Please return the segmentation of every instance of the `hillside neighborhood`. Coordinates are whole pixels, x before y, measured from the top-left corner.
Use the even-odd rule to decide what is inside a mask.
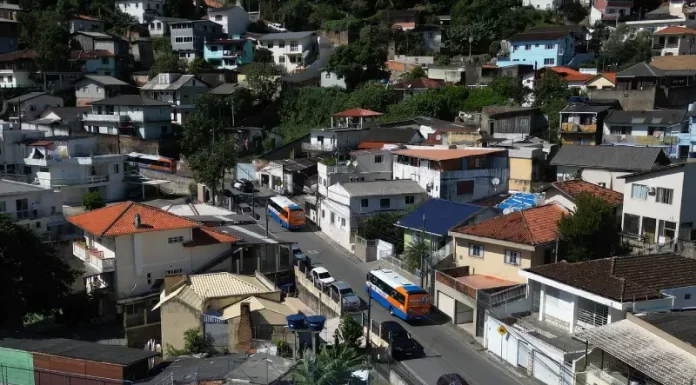
[[[696,204],[696,89],[696,2],[687,0],[27,0],[0,0],[0,305],[0,385],[221,385],[241,383],[267,385],[692,385],[696,384]]]

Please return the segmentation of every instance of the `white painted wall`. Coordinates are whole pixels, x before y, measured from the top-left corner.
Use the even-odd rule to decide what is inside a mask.
[[[567,196],[561,193],[557,189],[551,188],[545,192],[545,203],[556,203],[560,205],[566,209],[571,211],[575,210],[576,206],[574,202],[570,200]]]
[[[62,217],[62,201],[60,193],[51,189],[43,189],[34,185],[34,191],[18,193],[8,194],[0,196],[0,214],[5,214],[17,220],[19,225],[26,225],[37,233],[42,234],[47,232],[47,225]],[[29,212],[17,212],[17,200],[23,200],[27,199],[28,208]],[[31,219],[25,215],[33,217],[34,211],[38,217]]]
[[[561,181],[575,178],[579,171],[582,171],[580,175],[583,180],[595,184],[623,193],[625,181],[619,178],[632,173],[629,172],[619,171],[612,171],[600,169],[594,169],[565,166],[557,166],[557,180]]]
[[[275,64],[276,64],[284,68],[286,72],[291,73],[301,65],[301,54],[306,50],[312,50],[317,43],[317,38],[313,34],[302,39],[295,39],[291,40],[287,39],[260,42],[260,46],[271,51],[273,55]],[[292,52],[299,61],[291,64],[289,55],[287,55]],[[291,51],[291,43],[297,43],[297,50]],[[281,42],[285,47],[280,47]],[[280,60],[284,60],[283,64]]]
[[[18,71],[7,69],[2,69],[0,72],[0,88],[12,88],[33,87],[36,83],[30,78],[31,72],[27,71]]]
[[[136,18],[138,23],[142,24],[146,23],[145,10],[150,9],[157,11],[161,15],[163,14],[164,2],[163,0],[120,0],[115,4],[121,11],[130,15]]]

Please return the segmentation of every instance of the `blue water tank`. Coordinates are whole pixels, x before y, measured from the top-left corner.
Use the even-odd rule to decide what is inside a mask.
[[[307,327],[309,330],[318,332],[323,330],[325,325],[326,317],[322,316],[311,316],[306,318]]]
[[[286,317],[288,328],[292,330],[302,330],[306,329],[306,326],[305,321],[307,317],[305,315],[301,314],[294,314]]]

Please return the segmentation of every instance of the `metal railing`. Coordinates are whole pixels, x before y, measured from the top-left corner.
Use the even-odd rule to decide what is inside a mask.
[[[338,147],[334,144],[324,144],[322,143],[318,144],[306,143],[302,143],[301,147],[303,150],[310,151],[335,151]]]
[[[88,185],[101,183],[105,183],[109,182],[109,175],[94,175],[89,177],[67,178],[36,178],[37,184],[43,185],[47,183],[42,183],[47,181],[51,187],[74,186],[83,185]]]
[[[597,124],[581,124],[569,122],[563,122],[561,125],[561,132],[566,133],[595,133],[597,129]]]

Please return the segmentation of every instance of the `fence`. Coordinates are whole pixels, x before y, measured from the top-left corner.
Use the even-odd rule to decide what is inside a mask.
[[[385,349],[375,345],[372,345],[371,355],[372,365],[376,372],[392,384],[396,383],[400,383],[408,385],[426,385],[426,383],[413,371],[403,363],[394,359],[387,353]],[[395,376],[399,378],[394,378]]]
[[[114,379],[55,371],[46,369],[32,368],[22,368],[3,365],[0,365],[0,384],[5,385],[119,385],[132,384],[132,381]]]
[[[335,315],[340,316],[346,313],[360,311],[362,304],[351,304],[346,301],[341,293],[333,286],[329,285],[325,285],[311,276],[312,266],[305,262],[300,262],[295,268],[295,273],[298,285],[298,291],[301,296],[306,298],[306,294],[310,294],[318,299],[318,305],[314,310],[323,315],[327,310]]]

